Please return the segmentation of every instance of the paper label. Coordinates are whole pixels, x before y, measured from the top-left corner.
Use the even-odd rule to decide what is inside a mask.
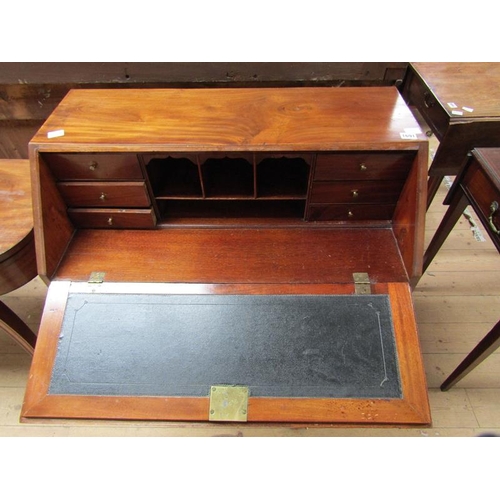
[[[401,132],[400,135],[401,139],[410,140],[415,140],[417,139],[417,135],[413,133]]]
[[[56,131],[51,131],[47,133],[47,138],[51,139],[52,138],[61,137],[65,135],[65,134],[64,130],[54,130]]]
[[[463,111],[454,110],[453,112],[452,110],[452,114],[454,115],[458,115],[461,116],[463,115]]]
[[[447,103],[447,104],[450,108],[454,109],[458,107],[455,103],[451,102]]]
[[[468,112],[473,112],[474,110],[473,108],[467,107],[462,107],[462,109]]]

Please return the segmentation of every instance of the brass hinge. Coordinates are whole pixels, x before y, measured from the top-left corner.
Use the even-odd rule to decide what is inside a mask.
[[[355,294],[365,295],[367,294],[371,294],[371,286],[370,279],[368,273],[353,273],[353,277],[355,286]]]
[[[103,283],[105,276],[105,272],[91,272],[90,277],[89,275],[88,283]]]
[[[210,387],[210,398],[209,421],[231,421],[238,422],[247,421],[248,407],[248,401],[249,391],[247,386],[233,386],[219,385]]]

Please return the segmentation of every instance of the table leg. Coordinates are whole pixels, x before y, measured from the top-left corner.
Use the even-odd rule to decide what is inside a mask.
[[[7,334],[27,352],[31,355],[33,354],[37,337],[25,323],[8,307],[4,303],[0,301],[0,329],[5,330]]]
[[[441,391],[446,391],[454,385],[483,361],[500,346],[500,320],[492,329],[467,356],[462,362],[444,382],[441,386]]]
[[[431,176],[428,178],[427,195],[427,208],[428,210],[444,178],[444,176]]]
[[[428,267],[462,214],[469,203],[461,188],[455,190],[455,194],[451,200],[450,205],[425,252],[423,262],[423,271],[425,271]]]

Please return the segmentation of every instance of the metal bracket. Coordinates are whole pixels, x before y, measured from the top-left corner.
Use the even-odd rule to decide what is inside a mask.
[[[243,422],[247,421],[248,407],[248,401],[249,389],[245,386],[228,386],[220,385],[218,386],[212,386],[210,390],[210,398],[209,421],[226,421]]]
[[[88,283],[103,283],[105,276],[105,272],[91,272],[90,277],[89,275]]]
[[[363,295],[367,295],[371,294],[371,285],[368,273],[353,273],[353,277],[355,286],[355,294]]]

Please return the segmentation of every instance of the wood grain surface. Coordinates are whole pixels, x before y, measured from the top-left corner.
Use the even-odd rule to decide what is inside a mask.
[[[33,230],[33,219],[29,162],[25,160],[0,160],[0,295],[9,292],[25,284],[37,275]]]
[[[422,77],[443,107],[453,119],[466,121],[470,118],[474,119],[500,116],[500,109],[498,104],[500,100],[500,63],[482,62],[420,62],[411,64],[418,74]],[[452,114],[453,109],[447,103],[455,103],[460,112],[464,106],[473,111],[464,111],[462,116]]]
[[[417,128],[418,124],[396,89],[392,87],[362,88],[208,89],[157,89],[71,90],[31,141],[44,150],[100,151],[164,151],[271,150],[270,143],[274,150],[320,150],[340,148],[378,148],[401,142],[401,134],[407,128]],[[48,139],[47,133],[64,129],[64,136]]]

